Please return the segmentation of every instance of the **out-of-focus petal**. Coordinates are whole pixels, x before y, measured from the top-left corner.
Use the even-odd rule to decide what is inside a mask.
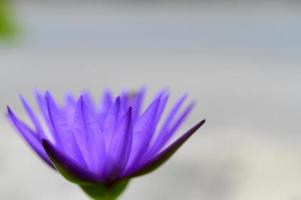
[[[133,109],[133,120],[135,123],[140,114],[142,109],[143,103],[144,98],[146,89],[147,88],[143,87],[136,93],[135,93],[132,101],[133,101],[131,106]]]
[[[195,104],[193,102],[187,106],[177,119],[175,119],[178,111],[183,103],[186,97],[184,95],[173,108],[170,113],[167,119],[154,143],[149,152],[148,152],[150,156],[161,150],[170,140],[176,131],[185,120],[193,108]]]
[[[27,142],[38,155],[50,166],[53,167],[53,166],[46,153],[43,148],[41,144],[41,142],[37,137],[36,133],[35,133],[19,119],[18,119],[9,107],[7,107],[8,115],[8,117],[13,124],[17,129],[20,134]]]
[[[167,133],[166,138],[162,139],[163,143],[161,144],[162,146],[160,150],[164,147],[173,136],[178,129],[183,123],[187,118],[189,114],[193,108],[195,104],[193,101],[192,103],[188,105],[178,118],[171,126],[168,130]]]
[[[175,104],[172,108],[167,117],[159,133],[159,135],[164,134],[166,132],[170,125],[173,120],[181,107],[186,99],[187,97],[187,95],[183,95]]]
[[[105,90],[102,95],[100,100],[99,109],[101,114],[106,114],[111,107],[114,102],[113,95],[110,90]]]
[[[65,96],[64,100],[64,104],[62,110],[63,113],[61,114],[64,114],[67,119],[72,119],[73,116],[76,103],[76,101],[73,96],[69,93],[68,92]]]
[[[44,97],[44,95],[37,91],[35,93],[36,100],[41,113],[43,115],[45,122],[46,120],[47,125],[51,124],[50,123],[49,115],[48,114],[47,103]],[[51,130],[49,131],[52,132],[52,127],[47,127]]]
[[[82,94],[82,98],[83,96],[86,103],[89,107],[90,108],[89,110],[96,113],[98,108],[96,106],[93,98],[91,93],[88,91],[84,91]]]
[[[38,134],[40,141],[41,139],[45,139],[47,138],[42,128],[41,124],[36,115],[31,108],[27,102],[23,97],[23,96],[20,95],[20,98],[27,113],[35,127]]]
[[[134,127],[133,147],[132,148],[127,168],[129,168],[126,170],[131,170],[134,166],[137,161],[146,151],[154,134],[158,121],[159,116],[162,114],[165,105],[167,100],[168,95],[165,94],[167,93],[161,93],[152,103],[141,116],[137,121]]]
[[[159,167],[169,159],[185,142],[188,138],[200,128],[205,122],[205,120],[203,120],[200,122],[183,135],[174,142],[160,153],[146,161],[141,165],[136,167],[136,169],[132,172],[127,175],[133,177],[143,175],[151,172]]]
[[[66,103],[64,105],[65,107],[70,106],[71,107],[75,106],[76,102],[76,101],[71,93],[66,93],[65,95],[65,99],[64,103]]]
[[[61,133],[66,131],[64,130],[60,130],[60,128],[64,126],[65,122],[64,123],[63,117],[59,112],[58,108],[52,96],[49,92],[46,92],[45,96],[46,106],[47,117],[49,121],[48,125],[51,129],[51,132],[55,142],[55,144],[61,148],[64,148],[62,139],[61,137],[65,135],[61,134]]]

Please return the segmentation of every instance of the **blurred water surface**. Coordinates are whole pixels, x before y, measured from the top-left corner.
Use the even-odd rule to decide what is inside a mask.
[[[96,97],[105,88],[110,87],[116,92],[124,88],[136,88],[142,85],[150,86],[150,95],[163,86],[171,87],[172,101],[183,92],[187,91],[198,104],[182,131],[187,129],[203,117],[207,118],[207,123],[179,152],[170,162],[155,173],[133,181],[123,199],[164,199],[251,200],[282,199],[294,200],[301,199],[300,187],[301,183],[300,141],[301,97],[300,89],[301,77],[300,59],[301,47],[301,17],[299,4],[291,1],[284,2],[224,3],[184,2],[128,3],[116,3],[91,1],[87,2],[75,1],[53,2],[17,1],[16,6],[20,21],[24,24],[23,36],[17,45],[10,47],[0,47],[1,74],[0,97],[1,108],[5,113],[5,105],[9,104],[20,114],[24,113],[18,100],[18,94],[22,93],[33,103],[32,91],[49,89],[59,98],[66,90],[78,93],[84,89],[89,89]],[[2,116],[1,121],[0,159],[1,163],[0,177],[5,181],[0,182],[0,199],[74,199],[86,199],[76,186],[69,184],[38,160]]]

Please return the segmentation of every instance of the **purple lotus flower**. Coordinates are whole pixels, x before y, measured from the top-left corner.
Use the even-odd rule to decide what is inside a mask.
[[[101,102],[98,107],[87,92],[81,94],[78,100],[67,94],[63,105],[57,104],[49,91],[44,94],[36,93],[36,99],[43,119],[43,123],[22,96],[21,100],[27,113],[32,122],[34,129],[27,125],[16,116],[8,106],[8,117],[13,125],[32,148],[49,166],[57,170],[67,179],[79,185],[94,199],[115,199],[125,187],[130,178],[151,172],[167,160],[206,120],[200,122],[177,139],[173,139],[177,130],[187,117],[193,107],[194,102],[182,108],[187,95],[181,96],[167,114],[166,118],[159,128],[158,124],[166,106],[169,95],[166,90],[160,91],[145,110],[142,110],[142,106],[145,90],[141,89],[136,93],[124,92],[114,99],[111,92],[107,91],[103,94]],[[112,196],[109,198],[103,195]]]

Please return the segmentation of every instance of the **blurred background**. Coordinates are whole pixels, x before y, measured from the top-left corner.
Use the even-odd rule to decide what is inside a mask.
[[[178,0],[174,1],[152,0],[115,1],[87,0],[41,1],[20,0],[12,2],[7,16],[1,18],[13,26],[18,26],[18,33],[14,40],[0,39],[0,104],[2,113],[0,121],[0,199],[45,200],[61,199],[79,200],[88,198],[74,185],[70,184],[40,161],[7,122],[4,114],[8,103],[19,115],[25,115],[17,95],[21,93],[34,104],[33,89],[50,90],[59,98],[68,90],[77,94],[84,89],[88,89],[97,97],[106,88],[112,88],[116,93],[125,88],[137,88],[144,84],[149,87],[149,98],[161,87],[170,87],[172,94],[171,102],[183,92],[188,92],[198,103],[191,116],[180,132],[184,131],[201,119],[206,118],[208,122],[178,152],[169,162],[153,174],[133,180],[121,200],[143,200],[175,200],[301,200],[301,84],[301,3],[292,0],[258,1],[237,0],[191,1]]]

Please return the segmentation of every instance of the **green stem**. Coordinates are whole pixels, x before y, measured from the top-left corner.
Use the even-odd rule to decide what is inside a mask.
[[[123,180],[109,187],[101,183],[97,183],[88,185],[82,185],[80,186],[83,190],[91,199],[96,200],[117,200],[118,198],[122,193],[125,189],[128,184],[128,180]]]

